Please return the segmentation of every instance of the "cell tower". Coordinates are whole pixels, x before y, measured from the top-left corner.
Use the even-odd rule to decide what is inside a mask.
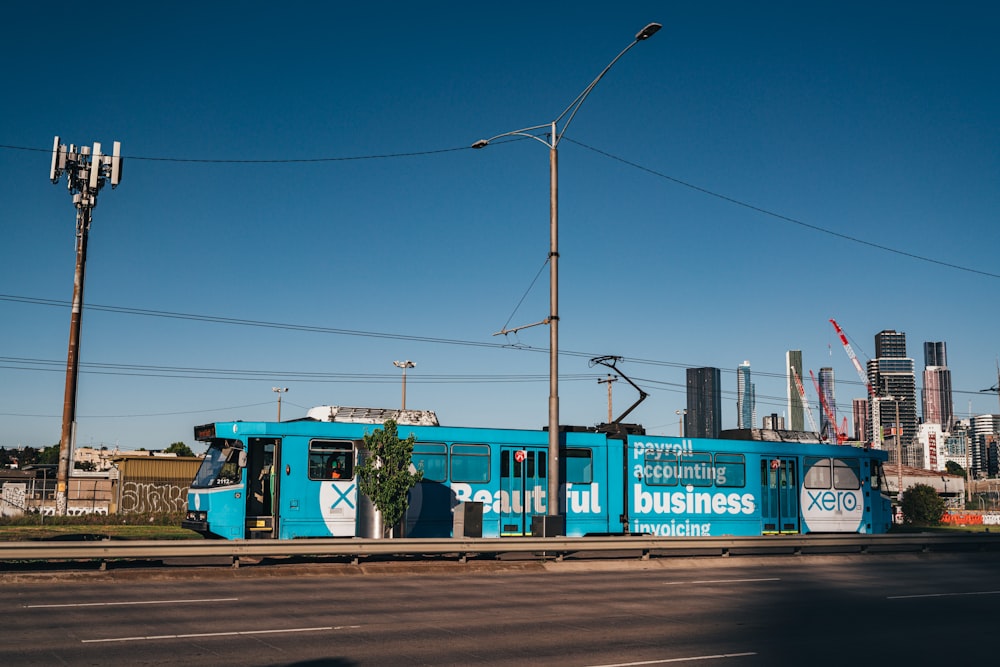
[[[63,173],[67,173],[67,184],[76,210],[76,264],[71,319],[59,460],[57,474],[56,515],[66,515],[68,501],[67,490],[75,436],[75,419],[81,324],[88,234],[99,192],[109,180],[114,189],[121,181],[122,161],[119,142],[114,142],[112,155],[102,155],[100,143],[94,143],[92,151],[88,146],[64,145],[60,143],[60,137],[56,136],[54,140],[50,173],[50,181],[57,185]]]

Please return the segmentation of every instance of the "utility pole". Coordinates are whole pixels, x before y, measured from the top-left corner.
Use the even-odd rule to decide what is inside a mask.
[[[402,369],[402,410],[406,410],[406,370],[409,368],[415,368],[416,364],[409,360],[404,361],[394,361],[393,364],[398,368]]]
[[[606,379],[597,379],[598,384],[607,384],[608,412],[608,424],[612,423],[613,418],[612,399],[612,383],[619,379],[609,374]]]
[[[60,144],[60,136],[55,136],[50,171],[50,181],[57,185],[63,173],[67,173],[67,185],[76,209],[76,262],[67,365],[59,459],[57,474],[56,515],[66,516],[68,503],[67,490],[76,431],[76,411],[81,325],[88,235],[99,192],[109,180],[113,189],[121,182],[122,160],[119,142],[114,141],[112,155],[101,155],[101,143],[94,143],[92,152],[90,147]]]
[[[277,421],[281,423],[281,408],[282,394],[287,392],[289,390],[286,386],[285,388],[273,387],[272,391],[277,393],[278,396],[277,401]]]

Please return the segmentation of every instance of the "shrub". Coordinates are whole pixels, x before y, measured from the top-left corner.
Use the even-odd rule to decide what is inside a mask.
[[[925,484],[916,484],[905,490],[902,495],[901,502],[904,524],[919,526],[932,526],[939,525],[945,510],[945,503],[934,488]]]

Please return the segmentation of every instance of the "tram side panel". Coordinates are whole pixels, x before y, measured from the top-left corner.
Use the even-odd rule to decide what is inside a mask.
[[[643,435],[628,437],[628,493],[630,532],[670,537],[693,537],[735,535],[756,535],[761,533],[760,488],[754,473],[758,456],[719,450],[719,441]]]
[[[679,537],[837,532],[866,533],[887,531],[887,502],[876,481],[884,452],[834,445],[693,439],[651,436],[629,436],[629,472],[628,499],[630,532]]]

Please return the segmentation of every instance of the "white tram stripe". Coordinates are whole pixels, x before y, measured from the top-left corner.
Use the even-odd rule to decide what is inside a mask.
[[[25,605],[25,608],[62,608],[85,607],[100,607],[119,606],[142,605],[173,604],[208,603],[239,601],[239,598],[196,599],[164,600],[136,601],[105,602],[85,603],[43,604]]]
[[[80,643],[98,643],[131,642],[171,639],[197,639],[232,636],[246,636],[268,634],[299,633],[306,632],[331,631],[360,628],[361,625],[349,625],[345,626],[331,626],[300,628],[235,631],[208,633],[198,633],[127,637],[96,639],[83,639]]]
[[[649,665],[673,663],[730,658],[744,657],[757,655],[757,652],[741,652],[743,653],[720,654],[697,656],[644,661],[623,663],[616,663],[604,665],[592,665],[587,667],[633,667],[643,665]]]
[[[702,584],[736,583],[763,582],[780,581],[780,578],[755,578],[739,579],[717,580],[678,581],[662,582],[666,585],[679,585]]]
[[[899,599],[929,598],[938,597],[969,596],[980,595],[989,595],[1000,594],[1000,591],[975,591],[973,592],[961,592],[925,594],[904,595],[896,596],[887,596],[888,600]]]

